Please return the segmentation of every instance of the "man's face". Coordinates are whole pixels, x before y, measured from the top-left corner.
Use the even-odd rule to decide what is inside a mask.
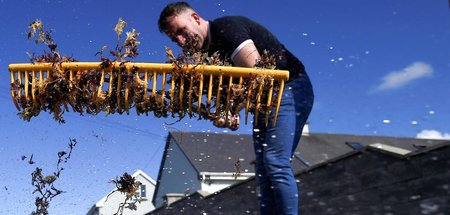
[[[174,15],[168,18],[169,24],[167,29],[165,32],[173,42],[177,43],[180,47],[189,49],[193,48],[198,50],[202,47],[204,38],[201,33],[200,26],[199,22],[197,22],[193,15],[189,12],[185,12],[185,13]]]

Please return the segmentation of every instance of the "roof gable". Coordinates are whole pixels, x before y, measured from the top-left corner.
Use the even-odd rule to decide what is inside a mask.
[[[146,180],[152,184],[152,185],[156,185],[156,181],[149,176],[144,172],[142,170],[138,170],[134,173],[133,173],[132,177],[136,178],[136,177],[140,175],[141,176]]]

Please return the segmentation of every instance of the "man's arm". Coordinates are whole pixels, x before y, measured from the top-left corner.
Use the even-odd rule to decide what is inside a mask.
[[[234,65],[241,67],[248,67],[253,68],[259,58],[260,60],[260,55],[258,51],[253,42],[249,42],[239,49],[241,50],[236,50],[237,52],[233,58],[232,58]],[[215,126],[220,128],[227,127],[232,130],[237,130],[240,125],[240,120],[239,113],[233,115],[229,113],[228,120],[227,122],[223,116],[216,118],[212,119]],[[239,111],[245,107],[245,103],[240,103],[238,109]]]
[[[249,42],[251,43],[248,43],[238,51],[236,55],[234,56],[232,60],[235,65],[241,67],[248,67],[253,68],[256,63],[257,60],[260,59],[260,55],[258,51],[253,42]]]

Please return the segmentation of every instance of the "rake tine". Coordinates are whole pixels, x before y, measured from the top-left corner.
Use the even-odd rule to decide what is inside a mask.
[[[210,114],[211,102],[213,82],[213,74],[210,74],[208,89],[207,101],[206,105],[207,107],[207,111],[208,115]]]
[[[157,73],[155,70],[153,73],[153,78],[152,82],[153,80],[152,87],[152,95],[155,96],[157,92]],[[147,80],[144,81],[147,83]],[[147,89],[147,87],[144,88]]]
[[[22,90],[21,91],[20,87],[22,84],[22,77],[21,72],[18,72],[18,85],[19,83],[18,90],[19,88],[18,93],[18,97],[20,98],[22,94],[21,92]]]
[[[126,89],[125,87],[125,110],[128,115],[129,113],[130,104],[129,97],[129,93],[131,86],[130,80],[128,80],[128,78],[131,74],[132,73],[130,68],[126,68],[127,70]]]
[[[69,104],[70,103],[72,107],[72,109],[75,113],[76,111],[75,106],[76,108],[74,101],[72,100],[74,97],[74,91],[72,90],[70,90],[69,94],[70,94]],[[72,68],[69,72],[69,89],[72,89],[73,89],[74,85],[73,83],[74,79],[73,81],[74,76]]]
[[[256,105],[255,112],[254,110],[255,120],[255,125],[257,125],[258,121],[259,112],[260,108],[260,103],[261,97],[263,90],[264,83],[264,79],[261,79],[261,83],[259,83],[259,88],[257,96]]]
[[[174,94],[175,89],[174,91],[175,85],[175,75],[172,71],[171,76],[171,82],[170,97],[170,106],[173,107],[174,103],[174,95],[175,93]]]
[[[73,77],[73,70],[70,70],[69,73],[69,80],[70,80],[69,84],[72,85]],[[41,75],[41,70],[40,73]]]
[[[45,81],[47,78],[48,77],[43,78],[45,77],[43,76],[48,76],[49,71],[47,70],[40,70],[40,78],[39,78],[40,80],[39,81],[41,85],[44,85]],[[40,97],[38,98],[40,103],[43,104],[45,103],[45,99],[42,97]]]
[[[155,98],[156,98],[156,90],[157,84],[156,86],[158,79],[158,73],[155,72],[157,71],[153,71],[153,81],[152,85],[153,83],[152,90],[152,97]],[[145,88],[145,95],[147,95],[147,85]],[[146,85],[148,83],[148,79],[146,79],[145,82]],[[148,73],[146,72],[145,74],[147,75]]]
[[[249,106],[252,94],[252,92],[251,94],[253,88],[255,84],[255,80],[251,81],[248,91],[247,96],[245,111],[245,124],[247,124],[248,118]]]
[[[28,71],[25,71],[24,84],[24,92],[26,100],[30,99],[29,98],[29,91],[28,93],[29,87],[29,82],[28,78],[29,74]]]
[[[67,101],[63,101],[64,108],[67,113],[69,110],[67,103]],[[61,68],[60,76],[61,74],[61,76],[65,76],[65,73],[63,69]]]
[[[110,79],[109,84],[108,91],[108,95],[111,96],[113,91],[113,87],[114,73],[113,74],[112,69],[107,69],[107,70],[109,73],[109,81]]]
[[[40,79],[39,77],[41,83],[42,82],[44,81],[44,71],[40,70]]]
[[[14,84],[15,80],[14,76],[15,77],[14,73],[15,75],[15,73],[16,72],[12,71],[10,73],[11,84]]]
[[[143,92],[142,99],[147,99],[148,95],[147,97],[148,81],[148,73],[147,71],[143,71],[144,75],[144,79],[143,83],[144,85],[143,89],[145,91]],[[135,73],[137,74],[136,76],[136,80],[140,81],[138,82],[142,82],[142,81],[139,76],[139,71]]]
[[[233,79],[233,78],[234,77],[230,75],[229,79],[228,90],[226,102],[225,115],[225,121],[228,126],[229,105],[230,103],[231,92]]]
[[[119,68],[118,76],[117,89],[116,87],[117,91],[116,94],[117,100],[118,112],[120,113],[122,112],[122,108],[120,96],[121,92],[122,84],[122,75],[120,70]]]
[[[243,78],[244,77],[240,76],[239,81],[239,86],[238,84],[240,90],[242,87],[243,82]],[[236,106],[235,113],[239,113],[240,104],[236,104]]]
[[[203,90],[203,73],[201,73],[200,76],[199,90],[198,97],[198,104],[199,110],[201,109]]]
[[[18,89],[18,87],[15,83],[14,72],[9,73],[11,74],[11,82],[12,86],[14,83],[14,87],[11,86],[11,94],[13,101],[14,104],[17,110],[20,111],[20,108],[17,102],[15,94],[17,93],[16,89]]]
[[[193,87],[193,83],[194,77],[192,73],[192,72],[191,70],[190,78],[188,96],[188,104],[189,116],[191,117],[193,116],[192,109],[192,103]]]
[[[32,95],[33,105],[35,107],[39,106],[37,105],[36,94],[35,96],[36,92],[37,83],[36,76],[36,71],[34,70],[32,70],[32,87],[31,91]]]
[[[162,92],[161,99],[164,100],[165,96],[166,80],[166,72],[163,72],[162,75],[162,87],[161,94]]]
[[[180,79],[180,86],[179,101],[180,110],[183,110],[183,100],[184,84],[184,76],[182,73]],[[183,111],[182,112],[183,114]]]
[[[267,128],[268,125],[269,114],[272,104],[271,106],[272,101],[273,85],[274,81],[272,78],[270,81],[270,85],[268,97],[266,108],[265,119],[265,124]]]
[[[137,96],[137,94],[136,90],[139,85],[143,82],[144,82],[144,86],[146,85],[147,81],[142,81],[139,76],[139,72],[136,72],[135,77],[135,89],[134,96]],[[147,88],[145,86],[144,88],[145,92],[143,93],[142,98],[143,99],[147,98],[146,97],[146,92]],[[139,108],[135,108],[136,110],[136,114],[139,115],[140,115],[141,111],[140,113]],[[144,80],[148,80],[147,79],[145,76],[147,76],[147,74],[145,71],[144,74]]]
[[[235,104],[236,108],[234,109],[234,113],[239,114],[239,111],[241,104],[237,103],[238,104],[234,103],[237,101],[232,102]],[[242,87],[242,83],[244,83],[244,78],[241,76],[243,75],[239,76],[239,89],[240,91]]]
[[[274,116],[273,127],[277,126],[276,125],[277,118],[280,105],[282,97],[282,95],[284,88],[284,80],[281,80],[280,87],[278,93],[278,99],[276,109],[275,115]]]
[[[97,93],[97,97],[100,97],[102,93],[103,86],[105,77],[105,72],[102,68],[101,73],[101,75],[100,82]]]
[[[216,103],[215,102],[216,106],[216,115],[219,116],[220,114],[220,102],[221,90],[222,86],[223,76],[221,73],[219,76],[219,83],[217,87],[218,88],[217,92]]]
[[[98,91],[95,94],[95,89],[92,89],[92,99],[94,99],[95,103],[95,111],[98,113],[100,109],[100,105],[98,101],[100,100],[97,100],[101,98],[103,82],[104,82],[104,74],[103,70],[100,71],[101,75],[99,84],[96,90]]]
[[[69,85],[72,89],[74,78],[73,70],[70,70],[69,73]],[[39,72],[40,74],[40,79],[43,73],[41,71]],[[78,72],[80,72],[79,70]]]

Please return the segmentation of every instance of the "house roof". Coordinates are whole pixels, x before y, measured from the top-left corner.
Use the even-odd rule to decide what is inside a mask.
[[[138,176],[139,175],[140,175],[147,180],[153,185],[156,185],[156,181],[144,172],[142,170],[138,170],[134,173],[133,173],[132,177],[134,177],[134,178]]]
[[[251,163],[255,158],[251,135],[241,134],[204,133],[196,132],[170,132],[170,135],[183,151],[198,173],[205,172],[226,172],[231,173],[236,172],[235,164],[239,161],[241,172],[254,172],[254,169]]]
[[[215,133],[193,132],[170,132],[170,136],[173,138],[183,151],[194,167],[199,172],[236,172],[235,165],[236,161],[240,160],[241,172],[245,171],[254,172],[253,164],[255,157],[254,153],[252,135],[248,134],[235,134]],[[311,133],[302,136],[300,143],[296,149],[292,163],[293,168],[295,172],[301,171],[311,166],[346,155],[364,147],[374,144],[381,144],[413,152],[423,148],[429,147],[447,141],[445,140],[439,140],[408,138],[399,137],[371,136],[340,134]]]
[[[308,135],[304,135],[301,140],[296,150],[295,154],[300,156],[311,165],[313,165],[337,158],[367,146],[371,146],[373,144],[380,144],[415,152],[421,149],[429,147],[449,141],[447,140],[418,139],[416,138],[392,137],[382,136],[369,136],[359,135],[337,134],[311,133]]]
[[[296,178],[302,178],[300,185],[302,203],[301,212],[325,213],[327,211],[334,214],[340,214],[351,211],[363,214],[392,212],[397,210],[415,213],[419,211],[443,212],[449,209],[448,185],[449,171],[443,171],[449,167],[450,141],[446,140],[433,140],[406,138],[345,135],[315,134],[303,138],[301,152],[313,165],[296,174]],[[199,193],[195,193],[170,205],[158,208],[148,214],[170,214],[174,212],[188,214],[203,213],[226,214],[258,214],[258,208],[255,177],[252,177],[245,181],[231,186],[214,194],[204,197]],[[405,155],[399,155],[370,145],[374,143],[380,143],[396,147],[407,149],[412,152]],[[354,149],[347,145],[354,145],[362,144],[362,148]],[[323,152],[323,156],[313,156],[318,152]]]

